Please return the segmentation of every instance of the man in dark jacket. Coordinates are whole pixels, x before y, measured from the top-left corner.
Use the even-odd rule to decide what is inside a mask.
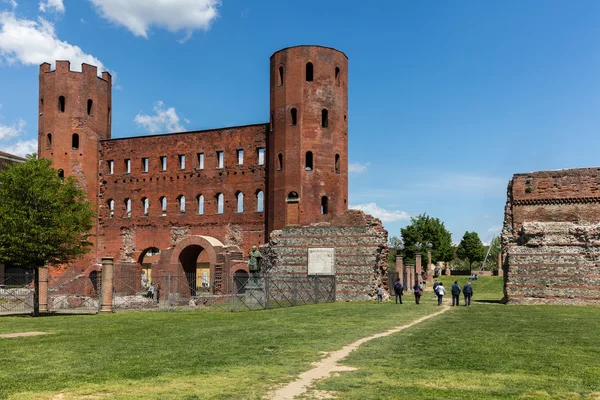
[[[454,285],[453,283],[451,290],[452,298],[452,306],[459,306],[459,296],[461,292],[460,286],[458,285],[458,281],[454,281]]]
[[[471,304],[471,298],[473,294],[473,290],[470,282],[468,282],[464,285],[463,289],[463,293],[465,301],[465,306],[470,306]]]
[[[394,283],[394,289],[396,300],[396,304],[402,304],[403,287],[402,284],[399,279],[395,279],[397,280]]]

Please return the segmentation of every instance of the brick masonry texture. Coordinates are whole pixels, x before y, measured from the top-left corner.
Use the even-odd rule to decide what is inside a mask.
[[[306,253],[296,249],[330,245],[336,248],[339,299],[366,298],[373,294],[386,266],[387,234],[376,220],[357,212],[347,212],[348,182],[348,57],[338,50],[320,46],[295,46],[277,51],[270,57],[270,122],[251,125],[157,135],[113,139],[111,134],[112,78],[107,72],[98,76],[96,67],[83,63],[81,72],[71,71],[69,61],[57,61],[55,71],[46,62],[40,68],[38,152],[41,157],[53,159],[53,166],[66,175],[75,177],[98,213],[92,235],[93,251],[81,260],[51,271],[51,275],[74,276],[100,269],[100,257],[114,257],[116,279],[126,279],[132,286],[139,286],[142,262],[152,262],[152,274],[177,273],[196,273],[196,262],[208,264],[216,286],[224,284],[224,275],[246,269],[246,257],[252,246],[265,244],[274,230],[282,265],[306,273]],[[160,255],[144,258],[151,248],[160,249]],[[243,195],[243,210],[237,206]],[[238,162],[241,151],[244,162]]]
[[[555,171],[546,171],[515,175],[509,184],[502,239],[504,255],[505,301],[512,303],[541,304],[600,304],[600,186],[600,168],[584,168]]]

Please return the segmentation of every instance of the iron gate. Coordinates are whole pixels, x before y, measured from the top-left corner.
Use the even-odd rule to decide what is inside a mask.
[[[28,314],[33,312],[34,308],[34,270],[23,272],[24,271],[14,272],[6,271],[0,278],[0,315],[23,314]]]

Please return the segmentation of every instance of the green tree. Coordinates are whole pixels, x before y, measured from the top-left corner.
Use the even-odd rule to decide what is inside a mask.
[[[501,250],[501,240],[500,236],[495,236],[492,240],[490,244],[491,248],[489,254],[486,264],[486,270],[494,271],[498,269],[498,255]]]
[[[388,266],[394,270],[395,266],[399,243],[400,245],[402,240],[395,236],[393,236],[389,238],[388,243],[389,250],[388,257]]]
[[[478,262],[482,261],[485,257],[486,253],[486,249],[476,232],[465,232],[461,241],[458,246],[457,251],[457,255],[460,259],[465,260],[469,263],[469,268],[472,269],[473,262]]]
[[[63,180],[51,166],[51,161],[47,159],[37,160],[35,155],[29,155],[25,163],[15,165],[0,173],[0,263],[10,263],[18,266],[35,269],[36,299],[34,313],[38,312],[38,269],[47,265],[65,264],[90,250],[89,233],[93,225],[94,214],[83,190],[78,187],[72,177]]]
[[[401,229],[401,234],[405,247],[404,253],[407,263],[414,263],[416,257],[415,244],[418,242],[423,245],[421,252],[425,257],[427,252],[426,243],[432,243],[432,263],[441,261],[444,262],[451,261],[454,257],[454,251],[452,245],[452,240],[450,232],[446,229],[443,222],[437,218],[430,217],[426,213],[415,217],[411,218],[411,224]]]

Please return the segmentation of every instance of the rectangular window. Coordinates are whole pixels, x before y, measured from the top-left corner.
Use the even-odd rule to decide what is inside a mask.
[[[114,173],[114,162],[115,161],[112,160],[108,161],[109,173],[111,175],[115,174]]]
[[[131,173],[131,160],[129,159],[125,159],[125,165],[126,173],[129,174]]]
[[[258,165],[264,165],[265,162],[264,157],[265,153],[265,149],[263,148],[259,148],[257,149],[258,157]]]
[[[244,150],[237,150],[237,161],[238,165],[243,165]]]
[[[161,167],[161,171],[166,171],[167,167],[167,157],[165,156],[161,156],[160,159]]]
[[[142,171],[144,172],[148,172],[149,166],[149,159],[147,158],[142,158]]]
[[[218,151],[217,153],[218,167],[216,167],[220,169],[224,168],[224,152],[222,151]]]
[[[204,169],[204,153],[197,153],[198,165],[198,169]]]
[[[185,169],[185,155],[179,155],[179,167],[181,170]]]

